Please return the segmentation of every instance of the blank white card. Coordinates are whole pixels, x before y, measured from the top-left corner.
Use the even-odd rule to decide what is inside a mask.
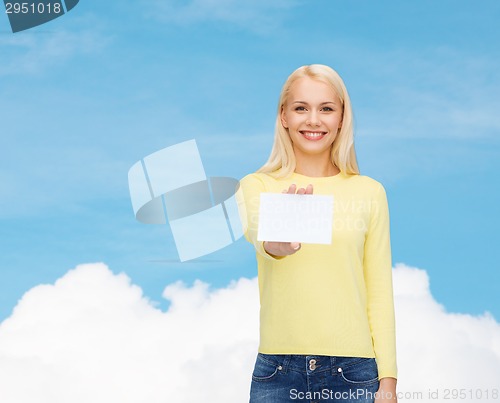
[[[330,244],[332,239],[333,215],[334,199],[332,195],[305,195],[270,193],[261,193],[260,199],[259,222],[257,240],[263,241],[299,242],[303,243]]]

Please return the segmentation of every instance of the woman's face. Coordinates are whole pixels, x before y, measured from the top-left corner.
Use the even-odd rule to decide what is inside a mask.
[[[338,133],[342,123],[343,108],[339,98],[331,87],[325,83],[308,77],[304,77],[295,81],[292,85],[289,97],[281,112],[281,123],[288,130],[297,159],[313,155],[326,157],[325,153],[329,156],[332,145]]]

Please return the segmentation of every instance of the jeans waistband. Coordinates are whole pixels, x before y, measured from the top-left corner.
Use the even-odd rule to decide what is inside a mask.
[[[325,371],[329,371],[334,375],[346,368],[366,360],[374,360],[374,358],[364,357],[327,356],[321,355],[293,355],[271,354],[258,353],[260,358],[273,364],[281,368],[285,373],[291,369],[309,374],[318,373]]]

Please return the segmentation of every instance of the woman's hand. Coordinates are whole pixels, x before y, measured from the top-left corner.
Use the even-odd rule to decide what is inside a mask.
[[[297,242],[275,242],[265,241],[263,246],[267,253],[275,257],[282,257],[294,254],[301,248],[301,244]],[[306,188],[299,188],[298,190],[296,185],[292,183],[288,190],[284,189],[283,193],[290,194],[313,194],[313,185],[309,184]]]
[[[396,389],[396,382],[397,382],[395,378],[388,377],[380,379],[379,388],[377,394],[377,398],[375,399],[375,403],[392,403],[397,402]]]

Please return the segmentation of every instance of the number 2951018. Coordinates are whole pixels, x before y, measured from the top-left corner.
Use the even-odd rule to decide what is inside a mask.
[[[59,14],[64,13],[60,3],[45,3],[41,2],[36,4],[32,3],[22,2],[9,2],[5,3],[6,9],[6,14]]]

